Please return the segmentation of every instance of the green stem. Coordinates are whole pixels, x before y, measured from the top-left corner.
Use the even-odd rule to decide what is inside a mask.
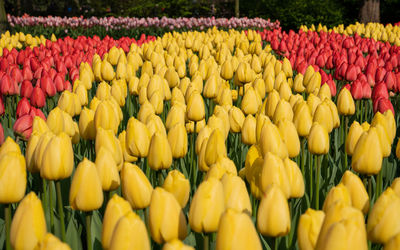
[[[369,211],[371,211],[372,206],[374,202],[373,203],[372,196],[372,176],[369,176],[368,187],[368,193],[370,200],[370,207]]]
[[[64,219],[64,215],[62,199],[61,186],[60,181],[56,181],[56,188],[57,196],[58,210],[60,218],[60,224],[61,238],[64,243],[66,239],[65,226]]]
[[[360,107],[361,105],[360,110],[361,113],[360,118],[360,123],[362,123],[363,119],[363,117],[364,113],[363,115],[364,109],[364,101],[362,98],[360,101]]]
[[[53,190],[52,186],[53,181],[50,181],[49,184],[49,200],[50,216],[50,231],[54,233],[54,218],[53,201],[53,192],[52,192]]]
[[[305,176],[305,167],[304,169],[306,155],[305,148],[305,138],[303,137],[301,137],[301,156],[300,163],[301,167],[302,175]]]
[[[158,182],[158,186],[162,186],[163,182],[163,176],[161,170],[157,171]]]
[[[274,245],[274,249],[277,250],[278,250],[279,244],[279,237],[275,237]]]
[[[195,147],[196,133],[196,122],[194,122],[194,130],[192,136],[191,154],[191,170],[193,179],[192,182],[195,186],[196,184],[197,174],[196,163],[194,147]]]
[[[310,188],[309,192],[310,198],[311,199],[312,199],[313,195],[313,165],[311,159],[312,161],[312,157],[308,158],[310,159],[309,166],[309,178],[310,176],[309,185],[309,190]],[[310,203],[311,203],[311,201],[310,199]]]
[[[88,250],[92,250],[93,248],[91,240],[91,221],[92,213],[91,211],[86,213],[86,232],[87,232],[86,236],[87,248]]]
[[[48,204],[47,189],[47,183],[46,179],[41,178],[42,182],[42,200],[44,211],[45,215],[46,213],[48,208]]]
[[[315,204],[316,210],[319,210],[319,191],[320,179],[320,175],[321,161],[322,155],[318,155],[317,157],[316,155],[316,190],[315,188],[316,195],[316,200]]]
[[[10,250],[12,249],[10,239],[10,235],[11,217],[11,204],[6,204],[5,207],[4,212],[5,210],[5,216],[6,234],[6,250]]]
[[[203,241],[203,250],[209,250],[209,236],[208,234],[204,234]]]
[[[376,191],[377,189],[376,194],[376,200],[378,199],[382,191],[382,181],[383,183],[382,169],[381,169],[378,174],[377,179],[377,186]]]

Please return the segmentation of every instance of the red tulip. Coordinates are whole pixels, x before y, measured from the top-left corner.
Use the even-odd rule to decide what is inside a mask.
[[[372,92],[372,98],[373,100],[377,100],[377,99],[382,97],[386,99],[389,99],[389,96],[387,87],[385,83],[383,82],[379,82],[381,83],[376,84],[373,89]]]
[[[358,80],[357,80],[353,82],[351,86],[351,90],[350,90],[352,95],[355,100],[359,100],[363,98],[363,90],[361,82]]]
[[[13,129],[16,134],[20,136],[25,140],[29,139],[30,136],[32,132],[32,128],[33,120],[34,117],[28,114],[17,119],[15,123],[14,124]]]
[[[376,82],[379,82],[383,81],[386,74],[386,70],[382,67],[379,67],[376,72],[375,79]]]
[[[11,78],[15,80],[14,81],[18,83],[19,84],[24,80],[23,76],[19,68],[15,67],[13,67],[11,71]]]
[[[64,84],[64,90],[68,90],[68,91],[72,92],[72,86],[70,82],[71,81],[65,81]]]
[[[397,82],[396,82],[397,80],[395,76],[394,72],[390,71],[388,71],[385,76],[384,81],[386,84],[388,90],[392,90],[397,86]]]
[[[40,86],[44,91],[46,94],[46,95],[51,97],[55,95],[57,91],[56,92],[56,87],[53,82],[51,78],[47,75],[44,75],[40,80]]]
[[[31,103],[34,107],[41,108],[45,106],[45,95],[42,89],[38,86],[34,87],[36,88],[33,88],[32,94],[30,99]]]
[[[46,118],[42,111],[40,109],[33,107],[32,106],[29,114],[32,116],[38,116],[42,118],[42,119],[46,121]]]
[[[374,102],[374,113],[378,112],[378,111],[383,114],[385,111],[390,110],[391,110],[393,114],[395,114],[393,106],[389,99],[381,98],[378,99],[378,100]]]
[[[0,88],[0,92],[4,95],[14,95],[18,93],[19,89],[18,90],[18,85],[15,83],[14,82],[8,74],[4,74],[2,78],[1,77]]]
[[[27,98],[25,97],[23,97],[18,103],[16,111],[16,115],[17,117],[18,118],[27,114],[29,114],[30,110],[31,110],[31,106]]]
[[[363,94],[363,98],[366,99],[370,99],[371,97],[372,91],[370,85],[369,86],[368,82],[364,81],[361,81]]]
[[[347,81],[355,81],[357,79],[358,71],[356,66],[351,64],[351,65],[348,66],[347,69],[346,73],[345,78]]]
[[[336,96],[337,92],[336,86],[335,82],[331,79],[329,79],[328,81],[327,79],[326,85],[327,83],[330,89],[331,93],[332,96]]]
[[[23,79],[25,80],[29,80],[30,82],[33,78],[33,75],[32,70],[28,67],[24,67],[22,71]]]
[[[30,98],[32,93],[33,89],[32,83],[28,80],[24,80],[21,85],[20,89],[20,93],[22,97]]]

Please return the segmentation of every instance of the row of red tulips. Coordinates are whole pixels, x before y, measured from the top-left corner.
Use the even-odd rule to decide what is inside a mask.
[[[297,33],[291,31],[287,33],[278,29],[270,31],[268,29],[261,33],[263,39],[271,44],[272,49],[278,54],[288,58],[293,68],[299,73],[304,74],[308,66],[312,65],[316,71],[319,71],[321,75],[321,83],[326,83],[330,88],[333,95],[337,93],[337,87],[334,80],[342,85],[346,84],[355,100],[368,99],[372,98],[374,112],[378,111],[383,112],[390,108],[394,113],[394,109],[389,99],[390,96],[400,92],[400,47],[372,39],[368,38],[363,38],[356,34],[353,36],[349,36],[332,32],[328,33],[321,31],[320,33],[311,31],[305,32],[301,30]]]
[[[52,99],[52,105],[46,106],[46,98],[52,98],[65,90],[72,90],[72,86],[74,81],[79,78],[79,67],[83,61],[92,64],[93,56],[98,53],[101,57],[113,47],[121,48],[125,52],[129,51],[131,44],[141,45],[146,42],[155,40],[155,37],[143,34],[138,41],[133,38],[124,37],[118,40],[108,37],[102,40],[98,36],[90,37],[81,36],[76,39],[69,38],[59,39],[54,42],[47,40],[46,45],[42,45],[33,48],[29,47],[19,51],[14,48],[10,51],[4,47],[3,51],[3,55],[0,59],[0,116],[6,115],[9,124],[2,124],[12,129],[24,139],[28,139],[32,131],[32,124],[34,116],[39,116],[45,119],[45,113],[53,107],[56,101]],[[4,133],[3,128],[0,124],[0,143],[4,142]],[[15,123],[11,124],[14,119]],[[47,107],[48,110],[43,109]]]

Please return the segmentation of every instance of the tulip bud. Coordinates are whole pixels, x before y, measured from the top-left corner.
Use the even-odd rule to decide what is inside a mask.
[[[275,110],[279,102],[280,98],[279,93],[274,90],[271,92],[270,92],[267,98],[265,109],[265,113],[268,117],[272,119],[275,112]]]
[[[14,152],[20,154],[21,154],[21,151],[19,146],[11,137],[7,137],[7,138],[4,143],[0,148],[0,158],[5,155],[9,153]]]
[[[305,213],[301,215],[299,221],[297,234],[298,242],[300,250],[311,250],[315,249],[315,248],[320,231],[322,225],[326,214],[322,211],[315,210],[308,208]]]
[[[111,64],[106,60],[103,60],[101,63],[101,77],[106,81],[110,81],[115,78],[115,73],[113,68]]]
[[[385,244],[387,242],[394,236],[400,232],[400,199],[395,193],[392,188],[389,187],[381,194],[377,200],[372,208],[370,213],[368,217],[367,227],[368,239],[373,242]]]
[[[245,120],[245,117],[242,111],[238,108],[234,106],[229,110],[229,117],[230,131],[233,133],[237,133],[241,132],[242,127]]]
[[[172,194],[164,190],[163,188],[157,187],[153,192],[151,198],[149,213],[149,222],[150,230],[153,240],[160,244],[175,239],[179,237],[182,241],[186,237],[187,233],[187,226],[186,220],[181,207],[178,202]]]
[[[351,125],[347,136],[346,139],[345,149],[347,154],[351,156],[352,156],[357,143],[364,131],[360,124],[356,121],[354,121],[352,125]]]
[[[363,214],[359,210],[353,211],[353,216],[341,219],[336,222],[331,224],[328,228],[325,234],[321,232],[319,236],[317,244],[315,249],[327,250],[334,249],[368,249],[367,237],[365,227]],[[329,216],[327,214],[326,218]],[[325,227],[325,221],[324,224]]]
[[[50,233],[47,233],[38,243],[34,249],[37,250],[49,250],[54,249],[65,250],[69,250],[71,249],[68,244],[64,243],[59,239],[57,237]]]
[[[189,197],[190,188],[190,184],[189,182],[182,173],[177,170],[173,170],[168,173],[168,174],[164,182],[162,187],[167,191],[173,194],[180,205],[183,209],[185,207],[188,201]]]
[[[114,190],[119,187],[120,183],[120,179],[118,171],[118,168],[114,159],[110,151],[104,147],[100,147],[100,148],[96,155],[96,160],[95,162],[97,170],[100,180],[102,184],[102,188],[105,192],[106,191]]]
[[[264,156],[269,152],[270,152],[284,159],[284,158],[288,157],[288,150],[286,146],[281,137],[279,130],[274,124],[270,122],[266,122],[263,127],[261,133],[259,143],[258,141],[263,156]]]
[[[227,152],[225,144],[225,141],[220,129],[218,128],[212,132],[208,140],[207,145],[205,149],[205,163],[209,166],[210,166],[216,162],[220,158],[225,157],[227,156]]]
[[[256,114],[260,105],[261,105],[261,98],[254,89],[254,88],[250,86],[246,91],[243,97],[243,99],[241,103],[241,109],[244,113],[245,114]]]
[[[95,112],[92,110],[85,107],[84,107],[80,115],[79,120],[79,127],[80,135],[83,139],[87,140],[91,140],[95,139],[96,133],[95,127],[94,124],[94,120]]]
[[[329,210],[330,206],[334,205],[336,202],[340,202],[347,206],[351,206],[352,202],[349,190],[347,188],[343,183],[339,183],[338,185],[332,188],[331,188],[326,197],[323,206],[323,211],[326,212]]]
[[[300,152],[300,141],[294,123],[289,120],[285,119],[283,119],[278,122],[278,128],[280,132],[280,134],[288,150],[288,154],[290,158],[296,157]]]
[[[365,214],[368,212],[369,208],[369,197],[364,185],[359,177],[351,172],[352,171],[347,170],[344,174],[341,181],[347,188],[349,192],[351,198],[351,202],[352,206],[360,210]]]
[[[329,134],[333,129],[333,119],[331,111],[327,103],[325,102],[323,102],[319,104],[315,111],[313,119],[313,122],[316,122],[325,127],[325,128],[328,133]]]
[[[119,119],[113,108],[110,103],[106,101],[102,101],[97,107],[94,117],[94,125],[97,131],[101,126],[101,128],[106,129],[110,129],[116,133],[117,133],[119,123]]]
[[[257,213],[257,227],[259,232],[263,235],[273,237],[283,236],[289,233],[291,225],[289,207],[286,199],[284,194],[280,188],[277,185],[273,184],[268,187],[263,196]]]
[[[276,107],[273,117],[273,122],[274,124],[278,124],[279,121],[283,119],[288,119],[286,120],[292,121],[293,119],[293,112],[291,107],[289,103],[283,99],[281,99]]]
[[[42,240],[46,233],[46,223],[41,200],[38,198],[34,192],[30,192],[29,194],[25,196],[18,206],[13,218],[11,225],[10,234],[10,238],[11,244],[14,249],[34,249],[38,242]]]
[[[298,198],[303,197],[305,188],[304,184],[304,180],[301,171],[296,163],[288,158],[287,157],[284,161],[284,166],[288,179],[290,186],[290,198]]]
[[[312,125],[312,119],[313,119],[309,108],[306,102],[303,101],[296,105],[296,106],[294,114],[293,121],[296,127],[299,136],[304,137],[308,136],[310,132]]]
[[[131,205],[133,209],[142,209],[148,207],[150,203],[151,196],[153,189],[149,181],[145,175],[140,168],[136,165],[128,163],[124,163],[121,171],[122,191],[124,197]]]
[[[347,88],[343,87],[341,91],[339,93],[337,101],[337,105],[339,113],[339,114],[344,115],[353,115],[355,112],[355,106],[354,101],[349,90]]]
[[[148,159],[148,163],[150,167],[154,170],[167,169],[171,166],[172,162],[172,155],[171,148],[169,144],[167,136],[166,136],[159,132],[155,132],[151,140],[149,148]]]
[[[252,116],[254,115],[249,114],[244,121],[242,128],[241,135],[241,139],[244,144],[248,145],[252,145],[256,143],[256,119]]]
[[[171,148],[171,150],[173,158],[183,158],[186,154],[188,149],[187,148],[187,144],[188,142],[186,130],[184,124],[176,124],[169,130],[168,135],[168,141]]]
[[[117,166],[121,165],[123,162],[123,157],[122,150],[120,142],[116,137],[111,130],[106,130],[98,127],[97,131],[95,143],[95,150],[97,155],[101,147],[103,147],[108,150],[109,150],[113,157]]]
[[[224,202],[223,184],[219,180],[215,178],[209,178],[209,179],[201,183],[195,193],[193,197],[192,201],[190,205],[189,215],[189,219],[190,227],[196,232],[203,232],[208,233],[217,231],[219,224],[221,216],[225,209]]]
[[[91,211],[100,208],[103,202],[103,194],[101,182],[98,173],[96,169],[96,165],[92,162],[85,158],[82,162],[78,164],[73,177],[70,189],[69,201],[72,209],[76,210],[85,211]]]
[[[12,151],[6,152],[6,150],[11,150],[4,148],[11,144],[4,143],[0,150],[0,191],[0,203],[15,203],[20,201],[24,196],[27,183],[26,167],[25,158],[20,154],[18,146],[18,151]]]
[[[319,155],[326,154],[329,152],[329,135],[327,131],[324,126],[323,126],[318,123],[314,122],[311,128],[310,133],[308,139],[308,150],[309,150],[311,154]]]
[[[102,247],[105,249],[109,249],[113,232],[117,224],[120,219],[131,211],[131,206],[127,201],[120,197],[116,194],[114,194],[107,204],[104,216],[102,228],[102,237],[101,235],[102,243]]]
[[[41,177],[50,180],[58,180],[68,178],[72,173],[74,166],[74,155],[71,140],[68,135],[62,132],[60,134],[51,138],[48,143],[43,154],[40,169],[40,173]]]
[[[121,217],[116,224],[110,241],[109,250],[119,250],[138,249],[149,250],[151,249],[146,227],[144,223],[137,214],[131,211]]]
[[[186,245],[181,241],[177,239],[175,239],[173,240],[168,242],[163,246],[162,250],[194,250],[194,248],[190,246]]]
[[[221,217],[220,225],[218,229],[216,247],[216,249],[220,250],[237,249],[262,249],[261,243],[256,230],[250,217],[245,213],[240,212],[233,209],[227,209],[225,213]]]
[[[380,145],[378,133],[376,128],[371,127],[367,132],[363,132],[355,147],[352,158],[352,166],[353,170],[359,173],[364,174],[373,175],[378,174],[381,169],[383,157],[382,152]]]
[[[197,92],[195,92],[190,95],[190,96],[187,103],[187,108],[186,110],[187,114],[187,118],[192,121],[199,121],[205,118],[205,109],[203,99],[201,95]]]
[[[225,209],[233,209],[238,212],[247,212],[251,214],[252,210],[249,195],[248,195],[245,183],[240,177],[232,175],[225,174],[222,178],[221,182],[223,186],[225,201]]]

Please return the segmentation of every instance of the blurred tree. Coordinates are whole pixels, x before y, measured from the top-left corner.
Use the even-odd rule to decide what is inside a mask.
[[[4,0],[0,0],[0,32],[2,32],[2,33],[6,30],[7,26],[7,20],[6,13],[5,9]]]
[[[360,20],[362,23],[375,22],[380,22],[380,0],[365,0],[363,5],[360,11]]]

